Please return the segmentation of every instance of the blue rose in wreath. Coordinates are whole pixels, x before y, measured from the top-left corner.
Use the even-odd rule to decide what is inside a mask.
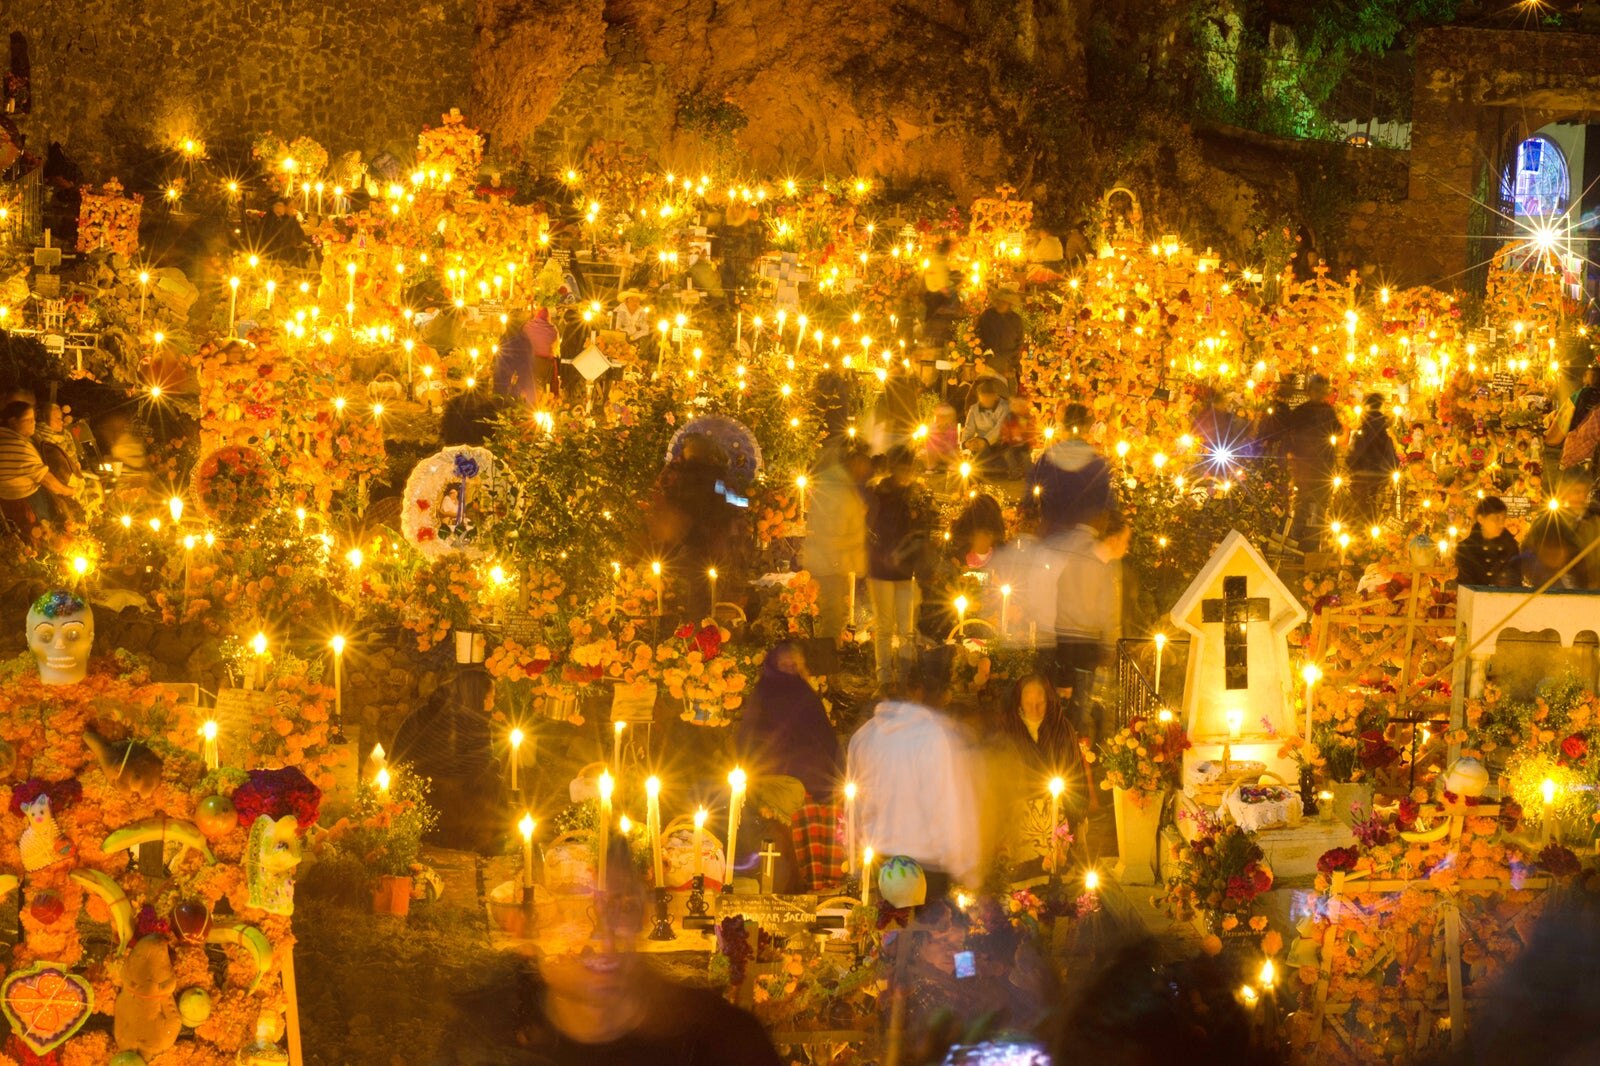
[[[454,461],[454,470],[457,477],[464,479],[475,477],[479,472],[479,465],[476,459],[466,452],[455,454]]]

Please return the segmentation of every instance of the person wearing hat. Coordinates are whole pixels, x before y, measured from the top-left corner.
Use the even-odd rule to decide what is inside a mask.
[[[618,302],[612,313],[612,327],[624,334],[630,346],[641,349],[653,334],[653,325],[650,319],[650,309],[643,304],[643,293],[632,288],[623,290],[619,295]]]
[[[1377,519],[1384,506],[1385,491],[1390,485],[1392,472],[1400,468],[1400,457],[1391,433],[1389,419],[1383,410],[1384,398],[1378,392],[1365,396],[1363,416],[1346,460],[1351,479],[1352,494],[1363,520],[1371,522]]]
[[[1016,390],[1019,359],[1024,340],[1024,323],[1017,309],[1020,293],[1015,288],[1005,287],[996,292],[989,307],[979,317],[976,328],[984,360],[991,370],[1006,381],[1012,392]]]
[[[1329,401],[1331,390],[1327,377],[1313,374],[1307,382],[1307,399],[1290,411],[1286,436],[1287,455],[1295,493],[1294,513],[1289,535],[1291,540],[1304,545],[1309,530],[1316,529],[1315,540],[1320,541],[1322,523],[1332,489],[1337,460],[1337,439],[1342,429],[1337,413]]]

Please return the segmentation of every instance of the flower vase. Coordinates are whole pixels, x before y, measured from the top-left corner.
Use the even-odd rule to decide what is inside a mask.
[[[458,664],[484,663],[486,657],[485,640],[482,632],[457,630],[455,634],[455,656]]]
[[[1364,816],[1370,814],[1373,802],[1373,785],[1369,782],[1333,782],[1327,788],[1332,794],[1332,801],[1335,818],[1347,825],[1352,824],[1356,817],[1352,808],[1359,807]]]
[[[409,912],[412,890],[412,878],[408,876],[383,875],[378,878],[373,891],[373,914],[386,915],[405,917]]]
[[[1152,885],[1156,883],[1158,871],[1158,845],[1163,797],[1161,792],[1113,788],[1113,795],[1118,854],[1118,860],[1113,872],[1120,882],[1127,885]]]

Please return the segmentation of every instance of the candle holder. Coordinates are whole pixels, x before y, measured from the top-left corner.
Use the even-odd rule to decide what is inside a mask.
[[[691,890],[686,903],[686,915],[682,920],[682,924],[685,929],[694,928],[707,928],[713,923],[708,914],[710,909],[704,893],[705,881],[704,874],[695,874],[691,882]]]
[[[669,906],[672,897],[671,890],[664,887],[655,890],[655,918],[652,930],[648,935],[648,939],[655,941],[669,941],[678,938],[672,928]]]

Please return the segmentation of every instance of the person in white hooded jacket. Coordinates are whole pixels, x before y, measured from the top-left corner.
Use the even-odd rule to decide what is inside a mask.
[[[981,812],[975,783],[980,777],[977,760],[957,725],[942,712],[949,686],[949,657],[937,648],[920,658],[908,682],[904,699],[884,701],[877,706],[872,717],[849,741],[848,778],[858,787],[857,842],[863,848],[870,846],[881,859],[905,855],[921,864],[928,876],[930,901],[952,881],[969,886],[978,884],[982,876]],[[860,869],[861,855],[851,856],[852,868]]]

